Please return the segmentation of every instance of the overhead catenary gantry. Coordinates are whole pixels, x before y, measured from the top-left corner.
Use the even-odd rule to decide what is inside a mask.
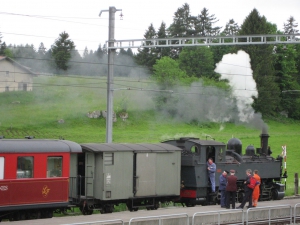
[[[174,48],[178,47],[199,46],[209,46],[232,45],[252,45],[275,44],[300,44],[300,34],[278,34],[274,35],[270,34],[260,34],[256,35],[244,35],[222,36],[188,37],[166,38],[144,39],[117,40],[110,40],[106,42],[107,49],[113,49],[136,48],[142,48],[167,47]]]

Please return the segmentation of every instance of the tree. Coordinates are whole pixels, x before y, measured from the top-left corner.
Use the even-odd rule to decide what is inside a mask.
[[[65,71],[69,68],[68,63],[71,58],[72,49],[73,51],[75,48],[74,42],[70,39],[69,38],[69,34],[65,32],[62,32],[56,40],[54,44],[54,45],[51,46],[52,57],[53,57],[57,68],[60,69],[65,70]]]
[[[289,16],[291,17],[287,20],[287,23],[284,23],[284,34],[295,34],[299,32],[300,31],[296,29],[298,26],[298,22],[297,24],[293,16]]]
[[[89,54],[88,48],[86,46],[83,53],[83,58],[87,58]]]
[[[100,59],[104,56],[104,51],[102,49],[101,44],[99,44],[98,48],[95,52],[94,54]]]
[[[3,44],[2,41],[2,35],[0,32],[0,55],[5,55],[5,52],[4,52],[6,48],[6,46],[5,41]]]
[[[14,48],[12,50],[13,55],[15,60],[21,64],[26,66],[34,70],[38,67],[37,66],[35,59],[37,58],[37,53],[33,45],[26,44],[25,46],[21,45]]]
[[[195,35],[198,36],[211,36],[218,35],[220,32],[221,27],[216,26],[215,28],[214,26],[212,25],[219,21],[216,18],[214,14],[210,15],[209,14],[208,9],[204,8],[203,9],[199,15],[198,15],[196,20],[194,21],[195,31]]]
[[[294,45],[282,46],[284,45],[277,45],[276,51],[274,53],[276,57],[275,65],[277,80],[281,93],[280,97],[281,97],[280,111],[285,111],[288,115],[288,117],[295,119],[300,119],[300,97],[298,93],[293,90],[300,90],[300,84],[296,81],[299,75],[299,71],[297,69],[296,63],[297,57],[297,53]]]
[[[223,31],[222,30],[222,34],[224,34],[226,36],[232,36],[238,34],[238,33],[240,29],[239,25],[233,20],[235,19],[230,19],[228,23],[226,23],[226,25]]]
[[[230,53],[233,53],[237,51],[233,46],[227,45],[222,45],[220,46],[211,46],[210,48],[213,53],[214,59],[214,65],[222,60],[223,55]],[[221,33],[221,36],[227,36],[237,35],[240,29],[239,25],[232,19],[231,18],[227,24],[226,22],[226,25],[224,29]],[[223,40],[226,42],[232,42],[232,40],[228,39]]]
[[[150,41],[143,43],[143,46],[148,46],[143,48],[143,47],[138,49],[138,52],[135,58],[137,63],[141,65],[147,66],[149,70],[152,70],[153,65],[154,65],[157,58],[157,53],[155,48],[148,47],[152,45],[152,42]],[[147,39],[153,39],[157,37],[155,29],[152,23],[151,23],[144,35],[144,38]]]
[[[178,8],[176,12],[174,14],[173,23],[169,26],[168,30],[171,37],[185,37],[190,36],[194,34],[193,22],[194,16],[193,18],[190,14],[190,8],[188,4],[186,2],[182,7]]]
[[[213,54],[209,47],[205,46],[201,46],[197,47],[184,47],[179,56],[179,62],[180,68],[186,72],[188,76],[193,77],[193,76],[199,78],[203,77],[217,79],[219,78],[219,75],[214,72],[215,67],[214,64]]]
[[[170,91],[174,88],[175,85],[182,83],[186,83],[190,81],[190,80],[185,71],[181,70],[178,62],[173,59],[169,57],[164,57],[156,61],[153,67],[154,75],[153,73],[153,78],[159,86],[161,92],[157,92],[154,98],[154,102],[156,103],[156,107],[160,110],[167,109],[167,113],[174,115],[176,112],[176,103],[178,99],[172,95]]]
[[[280,104],[280,91],[278,86],[275,81],[275,70],[273,64],[274,61],[273,46],[269,45],[252,45],[250,46],[241,46],[240,49],[242,49],[249,54],[251,61],[251,67],[253,71],[253,77],[256,82],[258,94],[258,98],[254,97],[254,101],[253,106],[256,111],[260,112],[264,115],[274,115],[277,111]],[[246,18],[241,26],[240,35],[259,34],[275,34],[277,30],[276,26],[268,22],[264,16],[260,16],[259,12],[254,8]]]
[[[170,48],[164,47],[160,48],[156,48],[156,50],[157,58],[161,58],[165,56],[170,56],[170,50],[171,52]],[[162,22],[157,32],[157,38],[161,38],[163,39],[167,38],[167,34],[166,25],[164,22]],[[166,44],[166,41],[160,41],[160,44]]]
[[[46,48],[44,46],[43,42],[41,42],[39,47],[38,50],[38,54],[43,57],[46,53]]]
[[[153,77],[162,88],[163,89],[171,88],[173,86],[181,82],[185,82],[185,80],[189,78],[185,71],[180,69],[179,64],[177,61],[169,57],[164,57],[159,60],[158,59],[153,67],[154,72]]]

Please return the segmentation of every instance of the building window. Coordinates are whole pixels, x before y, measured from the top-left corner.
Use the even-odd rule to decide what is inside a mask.
[[[6,71],[6,77],[9,77],[9,71]]]
[[[32,178],[33,176],[33,159],[34,161],[33,157],[18,157],[17,160],[17,178]]]
[[[47,164],[47,177],[62,177],[62,157],[48,157]]]

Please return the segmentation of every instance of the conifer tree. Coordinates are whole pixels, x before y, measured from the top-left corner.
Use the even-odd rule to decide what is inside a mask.
[[[143,43],[143,46],[148,46],[143,48],[143,47],[138,49],[138,52],[135,58],[137,63],[148,67],[148,69],[152,70],[153,65],[154,65],[157,58],[157,51],[155,47],[151,48],[152,42],[150,41]],[[144,35],[144,38],[147,39],[153,39],[157,37],[156,31],[152,23],[151,23]]]
[[[212,26],[219,21],[215,16],[214,14],[210,15],[209,12],[210,11],[206,8],[203,8],[203,9],[199,15],[198,15],[196,20],[194,21],[195,25],[195,35],[198,36],[212,36],[219,35],[221,27],[217,26]]]
[[[251,67],[253,71],[253,77],[256,82],[257,89],[258,93],[258,97],[253,97],[254,101],[253,106],[256,111],[260,112],[264,115],[275,115],[280,103],[280,91],[278,86],[275,81],[275,70],[273,64],[274,61],[273,46],[269,45],[252,45],[250,46],[241,46],[240,49],[242,49],[248,53],[250,57],[251,61]],[[250,13],[246,18],[241,26],[240,35],[267,34],[272,34],[276,33],[276,25],[275,28],[272,24],[268,23],[265,17],[260,15],[257,9],[253,9]]]
[[[52,56],[58,69],[67,70],[69,66],[68,67],[68,63],[72,56],[72,50],[76,48],[75,47],[74,42],[70,39],[69,38],[69,34],[65,32],[62,32],[51,47]]]
[[[293,16],[289,16],[291,17],[287,20],[287,23],[284,23],[284,34],[296,34],[300,31],[296,28],[298,27],[298,24],[295,20]]]

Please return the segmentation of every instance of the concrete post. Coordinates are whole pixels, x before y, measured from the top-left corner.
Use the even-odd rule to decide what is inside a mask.
[[[113,82],[114,70],[113,72],[114,66],[114,60],[116,49],[111,47],[114,47],[114,43],[115,39],[114,40],[115,22],[115,12],[118,11],[122,11],[119,9],[114,8],[116,7],[109,7],[109,30],[108,43],[108,47],[110,47],[108,50],[108,67],[107,88],[107,107],[106,128],[106,143],[112,143],[112,138],[113,118],[113,91],[114,85],[113,87]],[[101,13],[108,10],[102,10],[99,16],[101,16]]]

